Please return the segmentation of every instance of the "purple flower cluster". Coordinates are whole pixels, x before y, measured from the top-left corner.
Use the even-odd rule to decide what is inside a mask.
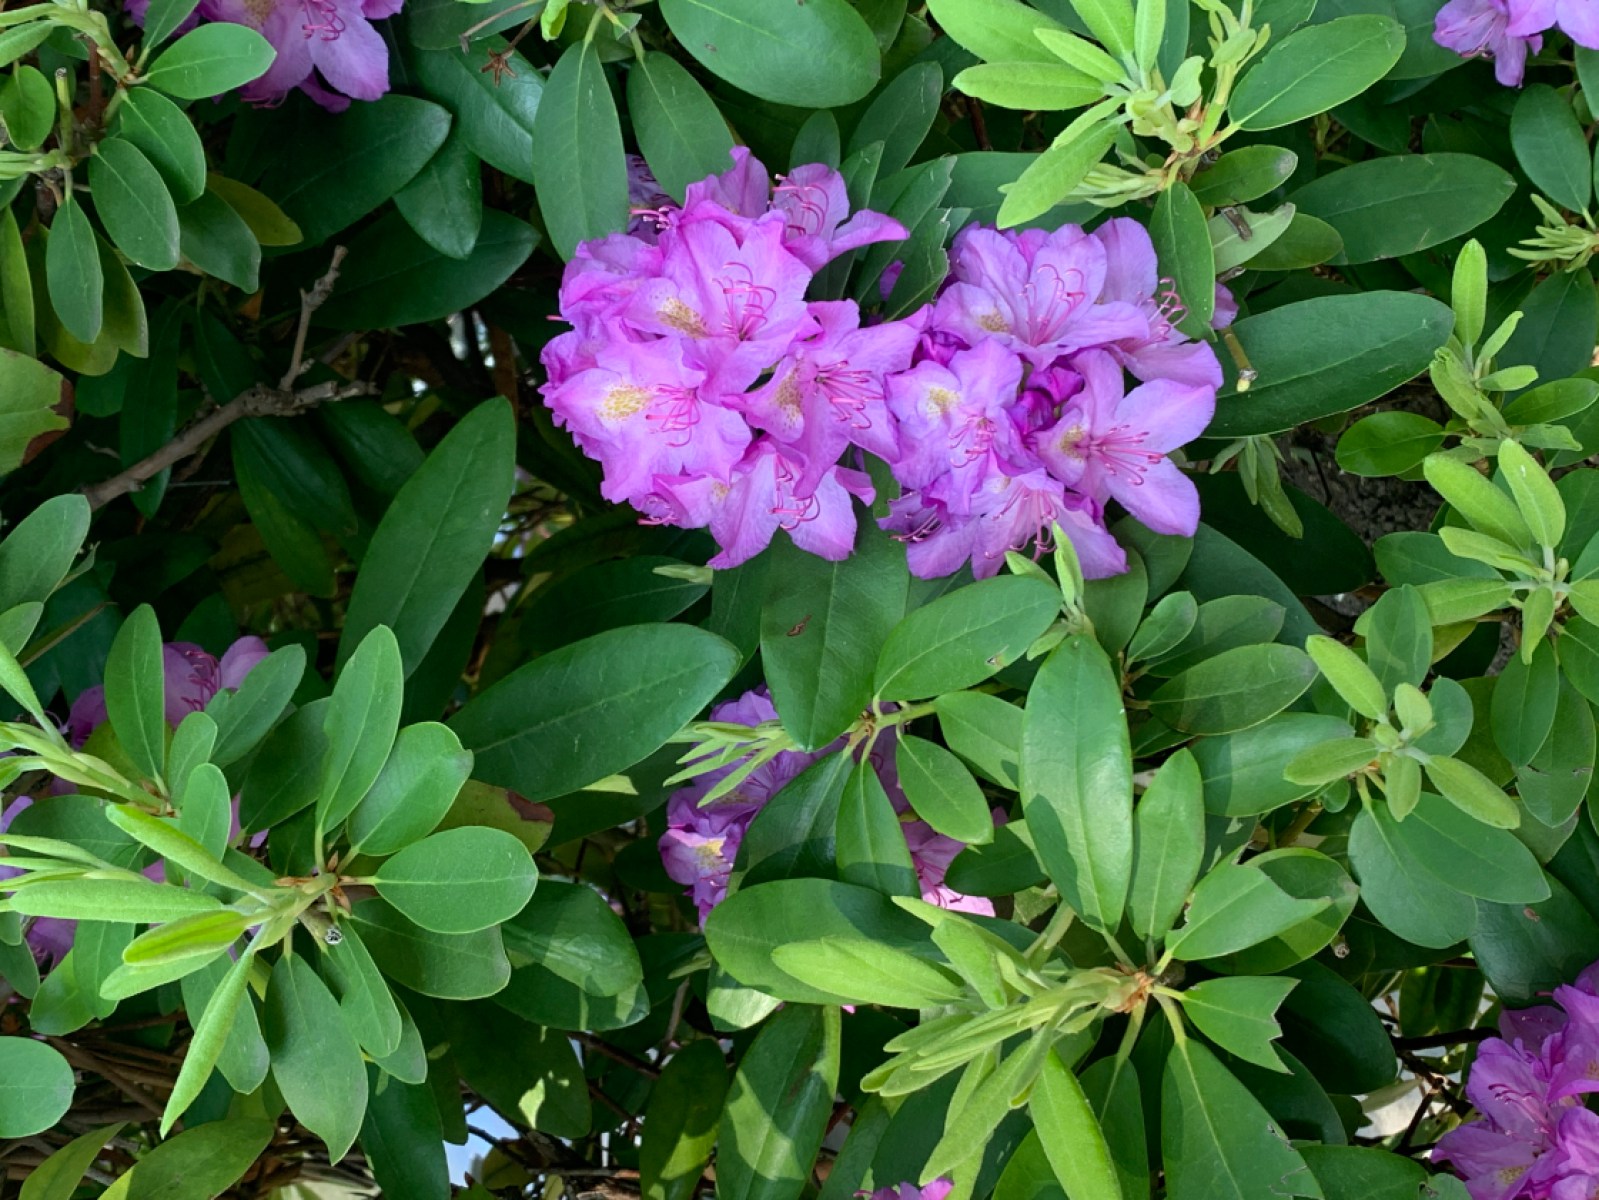
[[[1599,963],[1586,969],[1574,985],[1557,988],[1552,996],[1559,1006],[1504,1012],[1500,1022],[1501,1037],[1483,1042],[1468,1076],[1466,1094],[1482,1117],[1445,1134],[1433,1152],[1434,1161],[1450,1163],[1465,1180],[1473,1200],[1599,1200],[1599,1115],[1584,1105],[1584,1095],[1599,1092]]]
[[[949,277],[934,303],[897,322],[864,323],[855,302],[805,299],[815,273],[847,249],[906,236],[892,219],[865,211],[850,216],[843,178],[822,164],[799,167],[771,189],[764,168],[740,147],[732,170],[689,187],[684,205],[653,208],[633,231],[584,244],[568,266],[561,290],[561,316],[574,327],[545,348],[546,402],[584,451],[603,465],[605,498],[632,504],[652,522],[710,530],[721,548],[711,567],[733,567],[760,552],[782,528],[807,551],[838,561],[852,552],[856,530],[852,498],[874,499],[869,476],[839,459],[869,452],[889,465],[902,490],[883,524],[908,544],[911,570],[925,578],[948,574],[969,559],[978,577],[996,574],[1006,551],[1047,542],[1056,524],[1068,531],[1090,578],[1119,573],[1126,559],[1103,525],[1104,504],[1113,499],[1158,532],[1192,534],[1198,518],[1197,492],[1166,454],[1199,434],[1210,420],[1222,376],[1214,352],[1177,331],[1182,303],[1158,273],[1151,239],[1135,221],[1117,218],[1090,234],[1075,226],[1010,234],[969,227],[955,240]],[[635,167],[633,194],[650,195],[650,181]]]
[[[730,793],[704,805],[701,801],[714,785],[738,768],[745,758],[696,778],[691,785],[673,793],[666,808],[667,828],[658,843],[668,877],[688,888],[702,921],[726,896],[729,878],[744,836],[752,820],[779,790],[814,762],[844,748],[843,739],[816,753],[784,751],[755,769]],[[966,844],[940,834],[914,816],[899,784],[894,761],[892,731],[885,731],[875,745],[871,761],[900,818],[924,901],[957,911],[994,915],[991,901],[955,892],[944,883],[949,864]],[[778,719],[767,689],[761,687],[712,709],[710,720],[752,726]]]
[[[895,1186],[887,1186],[871,1192],[861,1191],[854,1193],[858,1197],[865,1197],[871,1200],[946,1200],[953,1187],[953,1182],[945,1178],[940,1178],[920,1187],[908,1181]]]
[[[239,688],[250,671],[270,652],[265,643],[255,636],[237,639],[220,661],[195,644],[170,642],[163,646],[166,723],[175,728],[189,712],[202,711],[219,691]],[[71,707],[64,731],[73,747],[81,749],[108,720],[103,686],[95,686],[82,692]],[[72,947],[76,921],[42,918],[34,921],[27,934],[28,942],[41,965],[57,964]],[[32,797],[22,796],[0,812],[0,835],[4,832],[17,815],[33,803]],[[163,866],[159,862],[144,872],[155,880],[165,879]],[[0,880],[20,872],[0,867]],[[57,792],[69,792],[72,786],[57,780]]]
[[[388,49],[383,37],[370,22],[396,15],[404,0],[203,0],[182,28],[186,29],[203,20],[243,24],[262,34],[277,52],[268,72],[239,91],[244,100],[266,105],[281,103],[297,87],[328,111],[340,112],[348,108],[351,99],[376,100],[389,90]],[[135,23],[143,27],[151,0],[127,0],[126,8]]]

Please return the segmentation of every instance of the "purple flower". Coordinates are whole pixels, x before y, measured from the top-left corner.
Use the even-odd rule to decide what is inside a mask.
[[[1513,39],[1529,39],[1556,25],[1581,47],[1599,50],[1599,7],[1590,0],[1516,0],[1515,4],[1505,6],[1508,17],[1505,33]]]
[[[197,645],[189,643],[166,643],[163,648],[166,723],[174,728],[191,712],[202,711],[219,690],[237,689],[251,670],[271,652],[259,637],[250,636],[236,640],[219,661]],[[107,719],[103,685],[97,685],[81,692],[71,706],[65,731],[71,744],[79,749]]]
[[[1099,302],[1107,278],[1107,256],[1103,244],[1076,226],[1065,226],[1049,234],[1040,229],[1008,234],[973,226],[956,236],[951,252],[951,282],[935,304],[934,325],[958,335],[971,347],[991,338],[1042,368],[1064,354],[1122,339],[1142,340],[1150,337],[1150,320],[1140,308],[1124,299]]]
[[[1037,453],[1056,477],[1095,500],[1116,499],[1135,517],[1155,532],[1192,536],[1199,519],[1199,498],[1193,482],[1164,455],[1198,437],[1214,415],[1215,389],[1158,378],[1124,393],[1123,370],[1107,352],[1090,351],[1076,357],[1073,364],[1086,381],[1082,390],[1064,408],[1055,424],[1037,435]]]
[[[1187,311],[1171,280],[1158,277],[1157,257],[1147,230],[1130,218],[1113,218],[1095,230],[1093,236],[1105,250],[1106,279],[1100,296],[1102,302],[1126,303],[1138,309],[1146,320],[1146,333],[1107,340],[1103,347],[1140,380],[1168,380],[1216,390],[1224,381],[1219,362],[1209,344],[1189,340],[1175,328]],[[1218,309],[1223,328],[1237,313],[1230,294],[1220,288],[1232,310]]]
[[[905,321],[861,327],[859,309],[853,301],[815,302],[809,308],[818,328],[811,336],[795,341],[766,384],[738,399],[737,408],[774,438],[791,446],[804,465],[796,486],[802,495],[814,489],[850,443],[890,461],[900,452],[893,425],[883,410],[886,375],[907,369],[920,333]]]
[[[745,421],[706,390],[706,372],[689,361],[682,341],[664,338],[650,342],[613,342],[601,363],[577,372],[547,393],[547,402],[559,422],[569,427],[581,448],[605,467],[601,493],[611,501],[630,501],[640,508],[655,490],[654,477],[687,474],[730,485],[734,468],[750,443],[751,433]]]
[[[819,482],[807,489],[802,484],[802,461],[774,439],[764,436],[755,441],[738,466],[731,485],[701,476],[671,480],[657,476],[653,500],[661,505],[659,518],[663,523],[693,527],[708,526],[722,550],[707,563],[714,569],[730,568],[750,559],[768,546],[778,530],[785,529],[798,547],[835,562],[847,558],[855,546],[856,522],[851,496],[869,504],[876,494],[866,473],[835,466],[826,467]]]
[[[347,108],[351,99],[376,100],[389,90],[387,44],[370,22],[397,14],[402,0],[204,0],[182,29],[202,19],[242,24],[258,31],[271,43],[277,55],[265,74],[240,89],[243,99],[266,106],[282,102],[297,87],[329,111],[340,112]],[[136,24],[143,26],[150,0],[129,0],[128,9]]]
[[[1433,1153],[1434,1162],[1448,1162],[1464,1178],[1473,1200],[1594,1200],[1599,1193],[1599,1116],[1582,1105],[1584,1094],[1599,1090],[1599,965],[1587,969],[1572,986],[1557,988],[1553,996],[1559,1007],[1506,1012],[1499,1023],[1502,1037],[1484,1041],[1468,1076],[1466,1092],[1481,1118],[1444,1134]]]
[[[1496,79],[1505,86],[1520,86],[1528,53],[1541,51],[1542,39],[1538,32],[1553,23],[1552,6],[1540,2],[1526,6],[1533,10],[1534,19],[1545,23],[1514,33],[1511,24],[1524,27],[1530,23],[1522,12],[1514,23],[1510,0],[1449,0],[1436,15],[1433,37],[1437,43],[1466,57],[1483,56],[1493,59]]]

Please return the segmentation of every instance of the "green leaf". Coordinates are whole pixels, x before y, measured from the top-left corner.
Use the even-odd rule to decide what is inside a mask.
[[[306,660],[304,647],[290,645],[273,652],[254,666],[236,691],[219,691],[205,710],[216,722],[217,733],[215,746],[210,753],[210,760],[222,768],[231,765],[257,746],[278,721],[303,678]]]
[[[437,1095],[423,1080],[405,1082],[396,1077],[380,1075],[381,1062],[369,1067],[370,1102],[359,1139],[379,1192],[390,1200],[426,1200],[450,1193],[449,1167]]]
[[[446,934],[467,934],[497,925],[516,915],[530,899],[538,876],[530,855],[523,843],[504,831],[485,827],[463,827],[436,833],[401,850],[382,865],[373,880],[380,895],[396,909],[423,929]]]
[[[1032,643],[1043,634],[1060,610],[1060,594],[1054,586],[1041,580],[1018,576],[996,576],[961,588],[909,613],[891,632],[878,659],[875,692],[880,699],[907,700],[946,694],[974,685],[1021,658]]]
[[[221,907],[217,900],[200,892],[150,882],[136,883],[130,879],[78,879],[36,882],[17,889],[10,902],[13,910],[24,915],[80,920],[159,922],[212,911]]]
[[[102,1155],[107,1144],[124,1128],[124,1124],[114,1124],[89,1131],[75,1138],[32,1169],[22,1184],[18,1200],[71,1200],[88,1171]]]
[[[1252,857],[1248,867],[1263,872],[1287,894],[1298,899],[1326,899],[1327,907],[1274,936],[1226,960],[1226,969],[1242,973],[1259,974],[1280,971],[1319,952],[1334,939],[1354,908],[1360,891],[1341,866],[1326,855],[1303,847],[1288,847]]]
[[[1127,661],[1131,663],[1157,658],[1176,648],[1193,630],[1198,620],[1199,608],[1191,592],[1182,591],[1169,594],[1156,603],[1135,631],[1127,646]]]
[[[1105,88],[1101,82],[1085,72],[1060,62],[1022,62],[986,63],[967,68],[956,75],[952,83],[956,89],[987,104],[1029,112],[1066,110],[1090,105],[1103,97]]]
[[[1044,868],[1061,891],[1063,900],[1094,928],[1113,931],[1122,918],[1133,866],[1132,762],[1119,682],[1102,649],[1088,636],[1074,633],[1053,651],[1036,677],[1026,703],[1020,750],[1021,804]]]
[[[269,1070],[270,1062],[253,999],[242,998],[226,1022],[226,1034],[215,1064],[216,1068],[236,1092],[247,1095],[263,1084]],[[183,976],[180,982],[183,1003],[191,1022],[203,1020],[213,998],[231,978],[237,967],[236,961],[219,957]]]
[[[729,169],[733,138],[713,100],[687,70],[666,53],[650,52],[629,72],[627,90],[629,111],[640,151],[664,191],[681,204],[688,184]]]
[[[846,939],[868,938],[934,962],[939,958],[926,926],[878,891],[831,880],[796,877],[740,888],[712,910],[705,923],[706,942],[719,965],[745,986],[785,1000],[822,1005],[848,1003],[847,999],[806,984],[783,971],[772,959],[778,945],[837,936]]]
[[[832,1113],[840,1061],[840,1015],[837,1009],[792,1004],[779,1011],[760,1032],[739,1063],[721,1119],[718,1139],[717,1200],[795,1200],[803,1190]]]
[[[19,150],[30,151],[38,148],[53,129],[57,114],[57,104],[53,87],[40,71],[28,64],[19,64],[0,87],[0,111],[5,121],[8,137]]]
[[[207,189],[223,199],[245,222],[262,245],[272,247],[295,245],[302,241],[301,230],[277,205],[262,193],[241,183],[213,173],[207,176]]]
[[[0,1137],[11,1139],[29,1137],[54,1127],[72,1104],[75,1082],[72,1068],[57,1050],[30,1037],[0,1037]]]
[[[391,93],[377,100],[356,105],[341,114],[306,113],[300,119],[295,150],[272,165],[262,186],[297,226],[307,244],[319,243],[344,229],[394,195],[420,171],[444,143],[451,124],[450,112],[438,105],[412,96]],[[265,245],[280,244],[278,238],[268,239],[251,215],[260,206],[255,202],[241,212]],[[222,192],[214,176],[209,185],[238,209],[237,184]],[[189,38],[213,28],[235,28],[228,25],[205,25]]]
[[[135,966],[154,966],[190,958],[211,959],[218,951],[229,948],[252,922],[250,917],[231,909],[194,914],[169,921],[134,938],[122,952],[123,962]]]
[[[1441,948],[1454,945],[1472,933],[1477,921],[1477,905],[1471,898],[1452,888],[1439,886],[1439,882],[1415,862],[1400,841],[1397,823],[1382,804],[1364,806],[1355,819],[1349,834],[1349,859],[1361,886],[1362,899],[1384,926],[1405,940],[1419,945]]]
[[[1364,417],[1348,429],[1339,439],[1336,454],[1340,468],[1353,474],[1370,477],[1400,475],[1413,469],[1442,444],[1445,435],[1442,426],[1425,416],[1400,410],[1389,410]]]
[[[378,1063],[399,1051],[405,1030],[402,1012],[370,953],[351,923],[341,928],[342,939],[327,951],[325,973],[339,1001],[341,1013],[363,1050]]]
[[[534,158],[532,130],[545,85],[545,77],[501,37],[489,37],[471,42],[463,52],[458,38],[450,36],[444,49],[414,49],[415,74],[427,97],[444,105],[455,117],[453,128],[469,151],[494,168],[524,182],[532,183]],[[493,65],[497,58],[510,69],[496,72]],[[416,26],[412,26],[413,45],[419,46]]]
[[[1599,952],[1599,925],[1583,903],[1560,880],[1550,879],[1551,898],[1535,905],[1479,903],[1477,927],[1470,936],[1470,949],[1495,996],[1510,1006],[1534,1005],[1556,987],[1573,979]]]
[[[492,995],[504,988],[511,973],[499,929],[488,929],[464,937],[437,934],[421,929],[379,898],[358,903],[351,916],[364,943],[387,978],[423,995],[446,999],[474,999]]]
[[[153,608],[143,604],[124,621],[113,642],[106,662],[105,697],[108,718],[122,748],[147,779],[160,780],[166,752],[165,689],[161,632]]]
[[[448,723],[476,758],[475,772],[480,780],[514,789],[528,800],[540,800],[577,790],[640,763],[697,715],[731,678],[740,661],[736,650],[721,639],[690,626],[666,624],[621,628],[571,644],[523,666],[471,700]]]
[[[585,41],[567,46],[549,77],[532,128],[534,182],[539,196],[546,201],[540,207],[552,243],[564,259],[571,259],[579,243],[622,230],[628,216],[627,177],[619,121],[604,69],[592,44]]]
[[[1374,1147],[1306,1144],[1298,1148],[1321,1186],[1327,1200],[1414,1200],[1428,1177],[1421,1165],[1407,1158]],[[1441,1197],[1446,1194],[1438,1190],[1435,1195]]]
[[[1185,311],[1177,324],[1190,337],[1202,337],[1208,332],[1213,309],[1217,266],[1205,226],[1205,215],[1200,203],[1186,185],[1178,182],[1160,193],[1150,223],[1150,233],[1160,266],[1171,279]],[[1146,0],[1139,10],[1159,7]]]
[[[1114,140],[1115,126],[1100,122],[1084,130],[1080,135],[1066,141],[1059,139],[1040,154],[1014,182],[1000,187],[1005,197],[995,219],[1000,229],[1012,228],[1040,217],[1065,199],[1100,161]]]
[[[144,23],[144,44],[152,49],[161,43],[186,21],[197,6],[197,0],[153,0]]]
[[[993,819],[984,793],[959,758],[943,747],[918,737],[902,733],[895,748],[895,761],[900,784],[914,812],[938,833],[965,844],[982,844],[992,840],[994,833]]]
[[[1317,636],[1307,640],[1306,650],[1339,696],[1357,712],[1372,720],[1384,719],[1389,709],[1388,696],[1382,684],[1364,660],[1350,648],[1328,637]]]
[[[953,1003],[963,995],[963,986],[946,971],[910,954],[859,938],[830,937],[780,945],[773,951],[774,964],[797,979],[820,990],[848,998],[854,1002],[904,1008],[922,1009]]]
[[[1199,769],[1191,752],[1185,748],[1172,755],[1159,769],[1135,808],[1136,849],[1128,908],[1132,927],[1139,936],[1150,939],[1162,938],[1171,928],[1181,911],[1201,867],[1205,847],[1204,808]]]
[[[1548,899],[1549,887],[1543,872],[1533,854],[1513,834],[1487,825],[1437,796],[1423,792],[1414,811],[1395,827],[1394,834],[1410,860],[1420,864],[1444,886],[1492,902],[1510,904],[1533,904]]]
[[[361,329],[402,326],[438,320],[477,304],[498,288],[529,258],[540,238],[531,225],[493,208],[481,213],[481,226],[467,256],[450,258],[413,231],[405,214],[387,214],[352,238],[349,258],[332,296],[318,316],[335,329]],[[417,186],[421,173],[407,187]]]
[[[273,1121],[252,1119],[230,1119],[213,1121],[184,1132],[149,1151],[101,1195],[101,1200],[162,1200],[166,1198],[215,1197],[230,1189],[258,1160],[272,1140],[275,1130]]]
[[[464,259],[470,256],[477,243],[484,218],[481,161],[468,147],[464,135],[457,127],[440,149],[407,185],[394,195],[396,206],[418,238],[437,253],[453,259]]]
[[[1123,1191],[1106,1135],[1076,1075],[1062,1061],[1059,1053],[1052,1050],[1046,1057],[1029,1100],[1028,1112],[1050,1165],[1069,1200],[1121,1200]]]
[[[934,704],[944,742],[984,778],[1013,790],[1019,790],[1019,754],[1024,716],[1022,708],[997,697],[978,692],[955,692],[940,697]]]
[[[416,669],[490,550],[514,485],[514,421],[509,406],[498,399],[478,406],[446,435],[393,499],[373,535],[352,593],[339,648],[339,663],[344,663],[371,629],[383,624],[394,630],[407,676]]]
[[[872,888],[887,895],[916,896],[921,892],[903,828],[869,758],[863,757],[846,781],[838,812],[835,836],[836,854],[840,876],[845,882]]]
[[[366,1110],[368,1096],[367,1077],[358,1046],[340,1014],[337,1002],[307,961],[301,956],[286,953],[273,967],[265,999],[263,1029],[272,1060],[272,1077],[294,1117],[326,1142],[331,1160],[337,1163],[353,1145]]]
[[[1248,263],[1252,264],[1256,256],[1267,251],[1287,232],[1296,214],[1292,205],[1282,205],[1268,212],[1258,212],[1241,207],[1231,210],[1232,216],[1216,213],[1206,222],[1216,270],[1225,272]]]
[[[1291,177],[1297,165],[1297,155],[1291,150],[1269,145],[1251,145],[1227,152],[1210,165],[1194,175],[1189,184],[1194,196],[1201,204],[1213,206],[1242,204],[1259,198],[1277,189]]]
[[[802,749],[815,750],[833,740],[855,720],[872,699],[874,668],[905,608],[908,583],[903,546],[887,537],[866,529],[853,556],[835,563],[804,552],[787,540],[774,547],[773,578],[782,581],[769,595],[762,613],[761,647],[768,683],[784,726]]]
[[[444,818],[471,773],[473,754],[462,749],[454,732],[438,723],[423,723],[402,728],[380,774],[349,817],[350,851],[380,856],[393,853],[427,836]]]
[[[1268,1196],[1320,1196],[1320,1188],[1283,1130],[1248,1089],[1204,1047],[1190,1040],[1175,1045],[1166,1060],[1161,1105],[1161,1150],[1170,1200],[1256,1200]]]
[[[1404,29],[1390,17],[1372,14],[1358,14],[1303,28],[1272,44],[1265,55],[1248,70],[1238,82],[1228,103],[1228,116],[1240,129],[1265,130],[1293,124],[1332,108],[1356,96],[1380,80],[1398,60],[1405,47]]]
[[[0,330],[4,331],[4,346],[9,351],[31,356],[35,347],[35,324],[33,274],[14,213],[8,206],[0,216]],[[12,469],[19,464],[31,435],[28,431],[13,428],[4,442],[0,442],[0,469]],[[62,427],[62,419],[54,414],[36,411],[35,420],[42,422],[38,432]],[[0,110],[3,110],[4,91],[0,91]]]
[[[746,0],[661,0],[661,15],[684,49],[715,75],[762,100],[811,108],[829,108],[850,104],[867,96],[880,77],[878,47],[869,26],[845,0],[809,0],[804,6],[769,0],[751,4]]]
[[[399,723],[403,689],[403,674],[399,648],[393,633],[385,626],[377,626],[363,638],[336,681],[324,723],[328,747],[321,765],[321,783],[316,807],[317,829],[325,832],[342,823],[376,780],[393,747]]]
[[[1458,759],[1445,756],[1433,756],[1424,766],[1428,779],[1446,799],[1477,820],[1501,829],[1514,829],[1521,823],[1521,814],[1516,804],[1476,768]]]
[[[1298,210],[1332,224],[1343,240],[1344,250],[1334,263],[1360,263],[1415,253],[1472,231],[1499,211],[1516,187],[1510,175],[1491,162],[1463,154],[1445,154],[1380,156],[1324,174],[1288,197]]]
[[[258,287],[261,250],[257,237],[242,217],[215,193],[207,192],[177,211],[181,254],[203,272],[251,293]]]
[[[1510,142],[1518,163],[1536,188],[1564,208],[1578,212],[1586,210],[1592,195],[1591,157],[1583,130],[1569,104],[1555,89],[1545,84],[1531,84],[1518,95],[1510,120]]]
[[[1324,296],[1288,304],[1239,320],[1232,328],[1259,377],[1246,393],[1223,392],[1207,434],[1218,439],[1282,432],[1302,423],[1356,408],[1378,398],[1425,370],[1449,335],[1454,315],[1445,305],[1428,297],[1401,292],[1375,291],[1354,295]]]
[[[1519,305],[1523,318],[1498,357],[1503,362],[1529,365],[1537,369],[1540,379],[1556,380],[1564,378],[1591,365],[1592,349],[1584,350],[1585,342],[1599,316],[1599,301],[1592,277],[1583,272],[1557,272],[1544,278]]]
[[[1342,240],[1337,231],[1325,221],[1294,210],[1292,205],[1284,205],[1272,215],[1276,216],[1286,211],[1291,214],[1287,226],[1269,243],[1250,255],[1246,260],[1251,269],[1259,271],[1284,271],[1299,270],[1329,262],[1342,251]]]
[[[1316,676],[1317,666],[1300,650],[1280,644],[1238,646],[1199,663],[1163,684],[1150,699],[1150,712],[1173,728],[1192,734],[1224,734],[1251,727],[1277,714],[1304,693]]]
[[[718,1123],[729,1084],[726,1062],[714,1039],[692,1040],[672,1056],[651,1088],[639,1149],[640,1190],[645,1200],[689,1200],[695,1194],[715,1143]]]
[[[1167,952],[1181,961],[1193,961],[1231,954],[1276,936],[1328,907],[1326,899],[1303,899],[1291,897],[1260,871],[1224,863],[1212,869],[1194,889],[1185,924],[1166,940]]]
[[[145,72],[145,82],[161,91],[186,100],[204,99],[237,89],[263,75],[275,60],[276,52],[266,38],[248,26],[223,22],[202,25],[186,34],[156,57]]]
[[[136,87],[125,92],[116,127],[116,133],[141,151],[160,174],[177,204],[186,205],[198,199],[206,189],[206,166],[204,149],[192,122],[177,105],[158,92]],[[97,205],[104,198],[96,191]]]
[[[203,1014],[196,1019],[194,1034],[184,1055],[182,1065],[162,1115],[161,1132],[163,1138],[197,1098],[216,1067],[231,1033],[237,1012],[246,999],[250,972],[255,962],[254,952],[245,952],[231,965],[221,983],[208,999]]]
[[[1501,442],[1498,457],[1499,468],[1510,488],[1511,493],[1537,544],[1554,550],[1559,547],[1565,531],[1566,521],[1565,506],[1557,489],[1542,466],[1518,443],[1507,439]]]
[[[1065,33],[1064,26],[1038,10],[1017,0],[930,0],[928,10],[943,31],[961,46],[984,61],[997,63],[1030,62],[1051,63],[1054,57],[1033,34],[1041,28]]]
[[[1248,977],[1222,977],[1193,985],[1182,993],[1183,1011],[1201,1032],[1223,1049],[1247,1061],[1274,1071],[1286,1072],[1286,1068],[1271,1045],[1282,1033],[1274,1014],[1298,981],[1291,979]]]
[[[91,343],[99,336],[103,321],[104,276],[93,230],[81,204],[70,198],[57,211],[46,250],[45,261],[48,292],[54,312],[67,332],[82,342]]]

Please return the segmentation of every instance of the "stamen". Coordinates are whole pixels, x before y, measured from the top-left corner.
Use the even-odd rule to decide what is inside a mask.
[[[301,0],[306,16],[306,23],[301,27],[307,40],[315,34],[325,41],[336,40],[345,29],[345,23],[340,16],[334,0]]]
[[[750,267],[745,263],[729,262],[723,268],[730,273],[715,280],[726,298],[725,330],[739,340],[746,340],[752,337],[767,320],[769,309],[776,299],[775,289],[757,283]]]

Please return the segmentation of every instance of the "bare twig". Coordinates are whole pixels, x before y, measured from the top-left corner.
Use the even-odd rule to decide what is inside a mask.
[[[301,291],[301,309],[290,364],[279,384],[279,392],[290,392],[306,368],[304,361],[304,349],[311,317],[328,299],[336,285],[341,265],[348,251],[342,246],[336,246],[333,251],[331,263],[326,273],[315,283],[309,292]]]
[[[296,415],[324,403],[372,393],[371,387],[363,383],[326,382],[297,390],[294,385],[306,370],[305,345],[312,316],[327,300],[335,286],[346,249],[335,247],[328,271],[307,291],[301,292],[301,307],[289,367],[276,387],[260,384],[198,418],[158,450],[114,476],[83,490],[94,510],[119,496],[138,490],[145,482],[181,461],[204,450],[222,431],[238,420],[248,417]],[[341,339],[341,351],[349,342]]]

